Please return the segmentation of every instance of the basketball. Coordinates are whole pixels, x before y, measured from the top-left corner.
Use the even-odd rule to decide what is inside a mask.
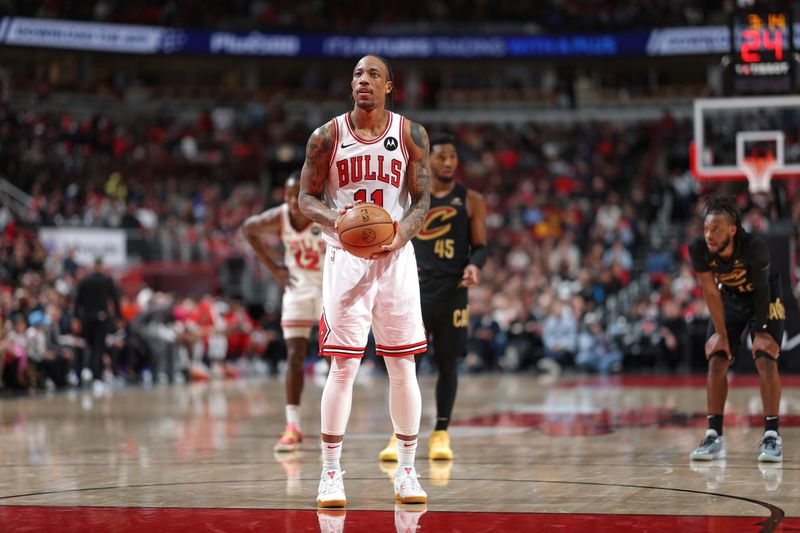
[[[394,236],[394,226],[392,218],[384,208],[375,204],[359,204],[345,214],[338,226],[338,232],[343,248],[357,257],[368,259],[373,254],[381,251],[381,246],[390,243]]]

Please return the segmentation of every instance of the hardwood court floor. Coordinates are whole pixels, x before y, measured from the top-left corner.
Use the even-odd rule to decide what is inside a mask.
[[[321,383],[309,377],[304,395],[303,425],[307,433],[302,452],[275,456],[271,448],[283,425],[283,385],[278,378],[216,382],[150,389],[128,388],[97,396],[88,391],[0,400],[0,531],[269,531],[450,531],[764,531],[797,530],[800,526],[800,378],[785,375],[781,426],[786,458],[782,466],[760,466],[756,460],[762,422],[757,382],[752,375],[732,378],[726,419],[727,459],[706,464],[690,464],[688,453],[702,437],[705,425],[704,377],[662,377],[568,378],[546,385],[527,375],[462,377],[451,434],[456,458],[452,463],[427,461],[427,439],[433,416],[433,377],[423,377],[423,431],[417,465],[430,500],[426,507],[395,506],[391,481],[394,466],[380,466],[376,457],[390,433],[386,377],[362,374],[357,384],[342,460],[348,499],[347,512],[318,514],[314,503],[320,467],[318,436]]]

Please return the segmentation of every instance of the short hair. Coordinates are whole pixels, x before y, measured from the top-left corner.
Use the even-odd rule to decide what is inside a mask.
[[[704,211],[704,218],[709,215],[722,214],[727,215],[733,224],[739,227],[741,220],[741,216],[733,198],[727,195],[717,194],[709,197],[706,201]]]
[[[433,149],[434,146],[438,145],[451,144],[455,147],[456,145],[456,140],[454,136],[450,134],[446,133],[435,133],[430,136],[429,141],[430,148]]]
[[[366,54],[368,55],[361,58],[369,56],[374,57],[383,63],[387,71],[387,80],[392,82],[392,89],[386,96],[386,101],[385,108],[389,109],[393,108],[394,102],[394,96],[396,92],[396,87],[395,80],[392,68],[388,60],[380,56],[372,54]],[[356,104],[351,93],[350,98],[350,107]]]

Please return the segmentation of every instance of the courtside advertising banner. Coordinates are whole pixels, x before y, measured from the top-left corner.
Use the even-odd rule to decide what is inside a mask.
[[[46,227],[39,230],[39,238],[49,253],[56,252],[65,257],[69,251],[74,249],[76,253],[76,260],[79,264],[87,266],[91,265],[96,257],[103,257],[105,264],[112,267],[121,267],[127,264],[127,252],[126,231],[116,229],[86,228],[60,228]]]
[[[150,54],[160,53],[165,29],[160,27],[137,25],[129,25],[13,17],[6,17],[0,23],[0,43],[11,45],[65,49],[75,49],[104,52]]]
[[[730,51],[730,31],[728,26],[700,26],[661,28],[648,31],[619,32],[591,34],[556,34],[532,32],[528,34],[394,35],[383,36],[300,33],[234,32],[152,26],[42,19],[22,17],[5,17],[0,20],[0,45],[6,45],[135,54],[173,54],[281,57],[319,57],[356,58],[370,53],[392,58],[504,58],[521,57],[536,58],[559,57],[665,56],[712,55]],[[800,48],[800,24],[795,24],[793,34],[796,48]]]

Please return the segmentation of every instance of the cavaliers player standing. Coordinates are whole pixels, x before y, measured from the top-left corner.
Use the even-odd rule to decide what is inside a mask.
[[[274,447],[275,452],[291,452],[299,450],[303,436],[301,426],[300,402],[303,388],[303,368],[308,349],[308,339],[312,328],[321,315],[322,297],[322,263],[325,253],[326,246],[322,238],[320,226],[301,213],[298,205],[299,185],[299,173],[293,173],[287,180],[285,186],[284,203],[245,220],[242,233],[259,258],[271,272],[276,281],[285,287],[282,303],[281,326],[287,349],[287,368],[285,378],[286,410],[286,428]],[[266,232],[279,232],[284,248],[284,266],[278,265],[272,257],[269,249],[262,239]]]
[[[377,354],[384,357],[390,380],[390,412],[397,439],[401,442],[394,482],[395,498],[402,503],[424,503],[428,497],[418,482],[414,464],[421,413],[421,396],[415,372],[414,354],[426,352],[427,344],[421,313],[416,259],[411,239],[420,229],[428,211],[430,199],[429,140],[423,127],[385,109],[395,90],[392,71],[387,61],[377,56],[364,56],[355,66],[351,79],[353,109],[317,129],[308,140],[306,158],[301,174],[300,208],[307,216],[321,225],[328,246],[323,275],[323,312],[320,322],[320,355],[331,356],[331,367],[323,392],[321,404],[321,421],[323,468],[318,490],[318,507],[340,507],[346,504],[340,460],[344,435],[351,408],[353,383],[366,347],[370,325],[375,337]],[[349,254],[341,247],[336,228],[342,217],[356,202],[369,202],[381,205],[391,214],[396,229],[394,239],[371,259],[362,259]]]
[[[690,455],[691,460],[712,460],[725,457],[726,452],[722,429],[724,409],[728,389],[727,374],[730,363],[745,330],[749,330],[752,340],[752,352],[760,380],[760,389],[765,425],[758,460],[762,462],[782,462],[782,443],[778,431],[778,415],[781,393],[781,385],[777,361],[784,330],[785,312],[781,299],[780,275],[770,271],[770,254],[766,243],[759,237],[746,232],[741,227],[740,214],[731,200],[725,197],[711,197],[705,206],[704,236],[695,238],[690,244],[689,250],[693,266],[698,275],[711,316],[705,351],[709,364],[707,383],[708,427],[705,438]]]
[[[486,202],[481,194],[455,182],[454,177],[458,164],[458,158],[454,136],[443,134],[431,136],[431,168],[433,176],[431,195],[431,206],[422,228],[413,241],[418,263],[423,318],[426,329],[433,339],[433,357],[436,363],[438,374],[436,386],[436,423],[429,441],[429,458],[433,460],[451,460],[453,455],[447,431],[456,397],[459,358],[466,353],[468,326],[468,288],[479,284],[481,270],[486,260]],[[381,461],[397,461],[396,439],[392,438],[389,444],[380,454]]]

